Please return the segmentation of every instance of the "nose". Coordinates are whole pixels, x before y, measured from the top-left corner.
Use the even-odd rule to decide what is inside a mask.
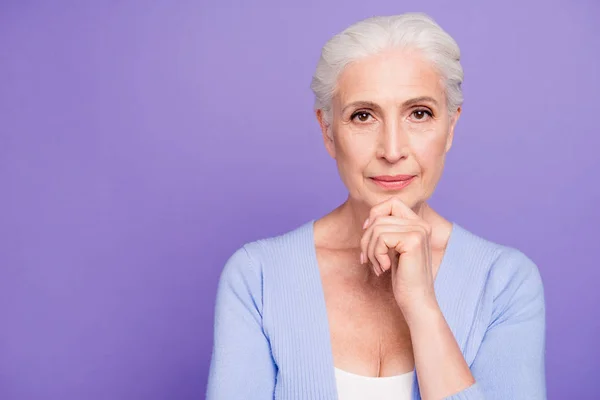
[[[395,163],[408,156],[409,142],[407,133],[402,129],[401,124],[396,119],[391,121],[388,121],[384,124],[383,129],[379,136],[378,157],[384,159],[390,163]]]

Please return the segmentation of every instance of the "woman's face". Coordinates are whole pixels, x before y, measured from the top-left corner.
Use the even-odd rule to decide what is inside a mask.
[[[442,174],[446,153],[451,147],[454,127],[460,113],[460,109],[452,116],[448,113],[445,93],[438,71],[416,51],[394,50],[358,61],[347,66],[339,77],[337,89],[332,105],[331,133],[327,133],[328,128],[319,110],[317,116],[322,129],[327,151],[336,161],[341,179],[349,190],[350,198],[366,204],[370,207],[396,194],[411,208],[416,209],[431,196]],[[405,187],[399,188],[399,183],[384,184],[377,176],[409,175],[414,177]]]

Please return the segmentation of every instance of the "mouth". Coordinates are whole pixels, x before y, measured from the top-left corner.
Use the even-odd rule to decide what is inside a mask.
[[[386,190],[399,190],[407,186],[414,180],[415,176],[409,175],[397,175],[395,176],[381,176],[371,177],[370,180],[380,187]]]

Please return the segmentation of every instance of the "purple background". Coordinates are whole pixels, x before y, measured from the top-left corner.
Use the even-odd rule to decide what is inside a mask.
[[[309,83],[322,45],[333,34],[366,16],[414,11],[428,12],[458,41],[463,53],[465,105],[443,178],[431,202],[442,215],[491,240],[520,248],[538,264],[545,284],[547,303],[547,376],[549,399],[597,399],[600,391],[600,313],[599,266],[597,262],[600,189],[599,133],[600,53],[600,5],[594,1],[428,1],[418,4],[406,1],[303,1],[285,5],[277,1],[235,1],[203,2],[165,1],[1,1],[0,8],[0,393],[1,399],[203,399],[212,342],[213,308],[217,279],[227,257],[244,242],[284,232],[328,212],[344,200],[345,191],[323,146],[313,112]]]

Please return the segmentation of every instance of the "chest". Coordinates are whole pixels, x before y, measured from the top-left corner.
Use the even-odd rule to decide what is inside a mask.
[[[409,329],[393,296],[390,273],[377,277],[368,274],[367,267],[354,262],[351,257],[324,251],[317,254],[325,299],[332,351],[335,367],[355,374],[367,376],[395,376],[411,371],[415,367]]]

